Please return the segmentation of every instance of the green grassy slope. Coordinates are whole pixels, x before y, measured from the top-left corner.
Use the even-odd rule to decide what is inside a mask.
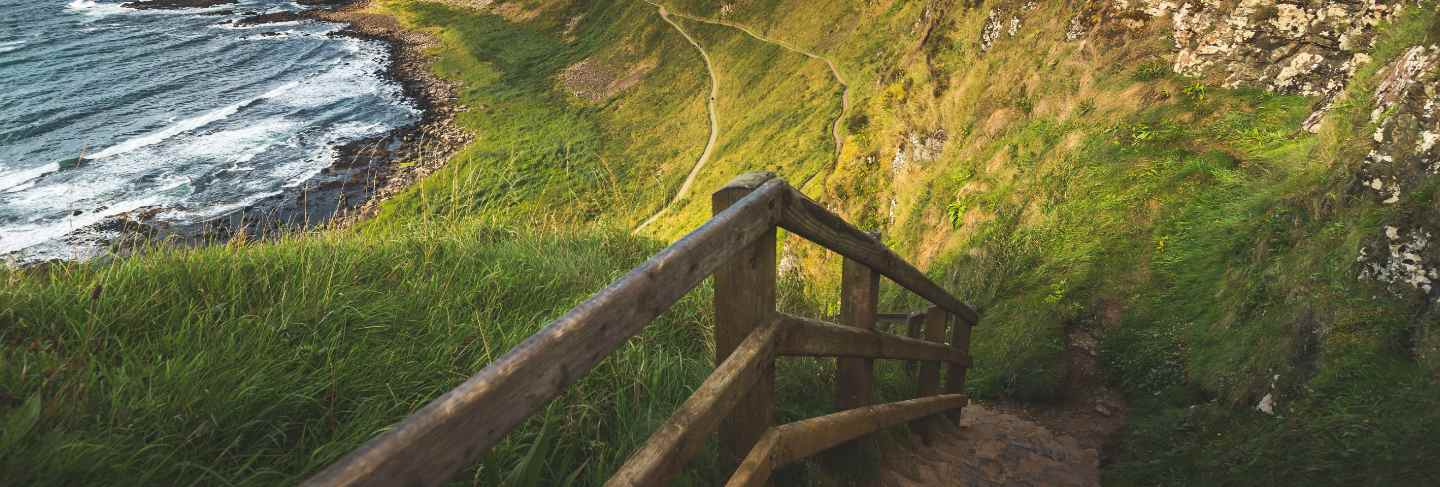
[[[459,225],[398,238],[365,240],[348,235],[304,236],[270,243],[157,253],[110,263],[59,266],[46,270],[6,273],[0,331],[5,434],[0,445],[0,469],[10,485],[143,484],[170,483],[269,485],[294,483],[457,383],[659,248],[658,244],[607,231],[547,231]],[[475,482],[492,485],[520,470],[531,448],[540,448],[535,464],[544,478],[557,483],[574,475],[585,485],[615,465],[708,373],[708,290],[688,297],[525,428],[502,443],[473,476]]]
[[[439,75],[462,83],[459,104],[470,108],[459,119],[460,125],[477,133],[477,140],[454,157],[447,166],[404,194],[387,202],[379,217],[365,225],[367,229],[400,228],[480,215],[496,220],[529,219],[539,214],[556,221],[604,221],[631,226],[656,211],[679,185],[703,146],[708,125],[704,115],[705,77],[697,54],[643,3],[563,5],[522,25],[497,15],[477,13],[438,3],[385,1],[376,8],[399,17],[411,27],[435,32],[440,40],[435,68]],[[591,102],[568,94],[556,79],[562,69],[590,56],[617,65],[650,62],[655,66],[638,84],[604,102]],[[573,15],[584,19],[570,36],[559,35],[562,20]]]

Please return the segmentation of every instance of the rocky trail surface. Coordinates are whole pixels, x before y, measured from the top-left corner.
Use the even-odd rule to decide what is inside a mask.
[[[940,486],[1099,486],[1099,471],[1107,442],[1125,423],[1126,406],[1120,395],[1106,386],[1096,361],[1096,340],[1085,330],[1072,330],[1068,335],[1067,356],[1069,371],[1062,401],[1038,405],[1013,402],[986,404],[972,402],[963,409],[958,424],[942,419],[931,420],[935,430],[928,440],[918,435],[910,435],[882,450],[881,469],[873,485],[889,487]]]
[[[887,487],[950,486],[1041,486],[1074,487],[1099,485],[1099,456],[1096,450],[1083,447],[1079,441],[1067,435],[1058,435],[1037,423],[1018,416],[973,403],[964,409],[958,426],[944,419],[933,419],[935,429],[928,441],[917,434],[895,443],[883,452],[881,471],[872,485]]]

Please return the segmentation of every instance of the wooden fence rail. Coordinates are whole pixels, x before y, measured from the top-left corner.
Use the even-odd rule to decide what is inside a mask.
[[[737,178],[712,196],[713,218],[553,322],[478,373],[306,481],[306,486],[438,485],[476,461],[518,425],[590,371],[599,362],[709,276],[714,275],[716,369],[606,484],[612,486],[663,485],[680,473],[711,433],[718,433],[722,464],[738,468],[728,485],[765,485],[774,469],[884,428],[963,407],[970,331],[979,315],[868,234],[855,228],[770,173],[750,173]],[[783,228],[844,256],[839,324],[782,314],[775,308],[776,228]],[[780,356],[837,357],[837,413],[779,426],[774,425],[774,360]],[[872,405],[874,359],[907,360],[907,369],[919,362],[919,399]],[[877,312],[880,275],[933,303],[925,312],[898,314]],[[878,321],[907,321],[908,337],[875,330]],[[944,343],[949,316],[960,318],[950,330],[950,344]],[[947,364],[948,380],[941,391],[941,363]]]

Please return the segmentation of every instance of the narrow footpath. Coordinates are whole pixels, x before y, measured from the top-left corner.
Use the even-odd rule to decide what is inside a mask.
[[[850,110],[850,86],[833,60],[785,41],[768,37],[745,25],[729,21],[691,15],[677,12],[672,15],[696,22],[727,27],[739,30],[759,41],[777,46],[787,50],[824,63],[842,89],[841,105],[841,112],[832,124],[832,135],[834,139],[837,162],[840,155],[844,140],[842,130],[842,125]]]
[[[720,92],[718,76],[710,57],[701,44],[670,16],[677,17],[695,22],[726,27],[741,31],[755,39],[824,63],[842,89],[841,112],[832,123],[831,130],[835,148],[835,165],[838,165],[842,153],[844,138],[842,125],[851,110],[850,86],[833,60],[785,41],[767,37],[744,25],[728,21],[680,13],[672,13],[662,4],[646,1],[656,8],[661,18],[677,30],[702,56],[711,81],[711,90],[708,103],[710,123],[709,141],[701,155],[674,196],[658,211],[635,228],[633,232],[637,234],[655,221],[681,200],[688,196],[696,179],[710,158],[718,140],[719,130],[716,104]]]
[[[698,175],[708,162],[712,155],[718,140],[719,132],[717,109],[717,100],[719,96],[719,80],[710,57],[701,44],[671,18],[669,12],[665,6],[650,2],[656,7],[661,18],[673,27],[698,51],[704,62],[710,81],[710,92],[707,104],[710,129],[708,141],[701,155],[674,196],[658,211],[635,228],[634,232],[638,233],[651,224],[682,199],[689,193]]]
[[[1084,329],[1072,329],[1067,334],[1066,358],[1069,365],[1061,400],[1048,404],[1030,404],[1012,401],[993,403],[972,402],[962,410],[960,423],[954,424],[944,420],[934,423],[941,431],[927,440],[912,434],[882,450],[880,473],[870,484],[887,487],[957,486],[972,487],[1010,486],[1057,487],[1090,487],[1100,485],[1100,467],[1106,460],[1109,444],[1125,425],[1128,407],[1121,394],[1108,386],[1097,361],[1097,339]]]

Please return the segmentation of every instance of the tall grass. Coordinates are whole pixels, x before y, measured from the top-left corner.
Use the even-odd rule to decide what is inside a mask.
[[[172,483],[267,485],[290,483],[330,461],[459,382],[658,248],[657,244],[628,237],[620,231],[544,231],[459,225],[400,238],[371,240],[336,234],[291,237],[275,243],[167,251],[136,258],[4,273],[0,312],[0,360],[7,435],[0,456],[7,484]],[[615,354],[529,426],[500,445],[473,474],[475,482],[495,484],[513,471],[544,429],[550,436],[538,460],[547,483],[573,477],[586,480],[614,465],[709,371],[707,289],[701,288]]]

